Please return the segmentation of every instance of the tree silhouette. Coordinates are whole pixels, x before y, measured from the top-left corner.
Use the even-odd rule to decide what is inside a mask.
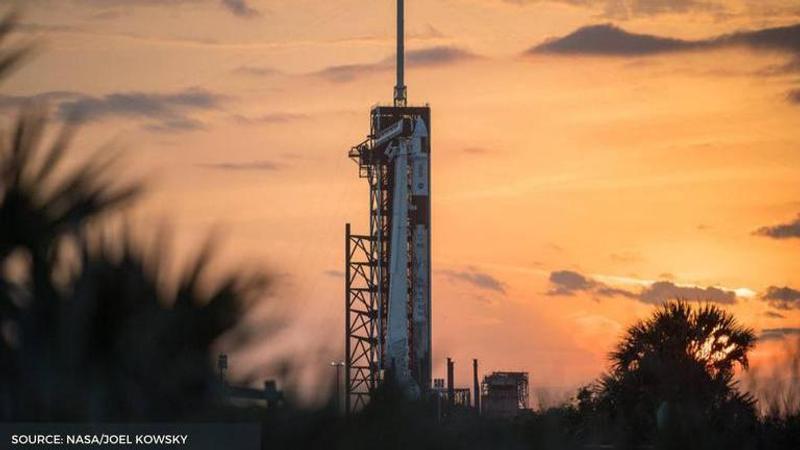
[[[11,132],[0,132],[0,421],[40,421],[165,420],[197,417],[216,405],[221,389],[212,368],[211,344],[234,328],[247,307],[267,287],[267,278],[260,274],[235,274],[208,280],[206,272],[214,250],[210,240],[184,270],[177,283],[167,283],[164,264],[168,247],[165,233],[147,245],[127,232],[100,225],[114,212],[131,204],[141,193],[140,183],[114,183],[118,161],[106,147],[72,169],[63,162],[74,130],[66,125],[49,146],[45,146],[46,120],[42,110],[32,105],[24,108]],[[0,51],[0,75],[4,75],[26,54],[23,49]],[[15,18],[10,16],[0,22],[0,43],[11,32]]]
[[[593,408],[606,416],[604,426],[615,429],[629,444],[658,438],[672,446],[687,444],[681,440],[702,432],[705,437],[713,436],[727,439],[752,429],[755,419],[754,401],[750,396],[739,392],[734,381],[735,368],[748,368],[747,352],[754,346],[756,338],[753,331],[739,325],[732,315],[714,305],[694,306],[681,300],[664,304],[649,318],[630,327],[622,340],[610,355],[613,369],[596,384],[592,397],[583,396],[584,408]]]

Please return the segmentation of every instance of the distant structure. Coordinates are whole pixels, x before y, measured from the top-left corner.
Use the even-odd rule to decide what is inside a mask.
[[[471,401],[471,392],[469,388],[455,388],[454,366],[454,362],[451,358],[447,358],[447,376],[446,380],[440,378],[434,379],[434,385],[433,390],[436,398],[439,417],[447,416],[458,411],[475,410],[472,406]]]
[[[493,417],[513,417],[521,411],[529,408],[528,385],[528,372],[494,372],[484,377],[482,384],[481,405],[481,415]]]
[[[473,382],[474,402],[473,406],[479,415],[481,410],[480,401],[480,387],[478,373],[478,359],[473,359]]]
[[[392,106],[376,106],[371,111],[370,132],[366,140],[350,149],[349,156],[359,165],[359,176],[369,182],[370,228],[368,235],[351,234],[350,224],[346,225],[345,250],[345,411],[351,412],[364,406],[380,383],[388,377],[412,399],[421,397],[431,390],[431,257],[430,212],[430,108],[426,106],[407,106],[407,90],[404,79],[404,1],[397,0],[397,81],[394,89]]]
[[[227,379],[228,359],[227,354],[223,354],[218,355],[217,365],[219,381],[225,396],[232,402],[241,401],[264,401],[265,406],[270,407],[278,406],[284,403],[284,398],[283,393],[278,390],[275,380],[264,380],[264,389],[257,389],[248,387],[231,385]]]

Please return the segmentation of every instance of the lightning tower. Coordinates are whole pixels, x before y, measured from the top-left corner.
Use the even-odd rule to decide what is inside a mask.
[[[430,220],[430,108],[426,106],[408,106],[405,82],[404,29],[404,0],[397,0],[397,77],[392,106],[376,106],[371,111],[370,132],[366,140],[351,149],[348,156],[359,165],[359,176],[367,180],[370,192],[370,230],[368,235],[351,234],[350,224],[346,225],[345,300],[345,407],[347,412],[359,409],[366,404],[380,383],[390,382],[399,387],[411,399],[420,398],[431,389],[431,253]]]

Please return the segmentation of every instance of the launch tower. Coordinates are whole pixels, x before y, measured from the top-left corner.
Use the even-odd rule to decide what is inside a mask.
[[[345,302],[345,408],[348,413],[364,406],[380,383],[391,382],[412,399],[420,397],[431,389],[431,246],[430,223],[430,108],[426,106],[408,106],[404,74],[404,0],[397,0],[397,78],[392,106],[377,106],[372,109],[370,119],[370,132],[366,140],[351,149],[348,156],[359,165],[359,176],[368,181],[370,204],[370,229],[368,235],[351,235],[350,225],[346,225]]]

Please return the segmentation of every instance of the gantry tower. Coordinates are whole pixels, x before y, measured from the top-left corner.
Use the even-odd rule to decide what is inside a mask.
[[[369,186],[370,230],[368,235],[352,235],[350,225],[346,225],[345,336],[345,404],[347,412],[359,409],[366,404],[379,384],[389,379],[410,398],[419,398],[431,388],[431,259],[430,198],[430,108],[426,106],[408,106],[404,74],[404,0],[397,0],[397,76],[392,106],[376,106],[371,110],[369,135],[366,140],[351,149],[348,156],[359,165],[359,176],[367,180]]]

